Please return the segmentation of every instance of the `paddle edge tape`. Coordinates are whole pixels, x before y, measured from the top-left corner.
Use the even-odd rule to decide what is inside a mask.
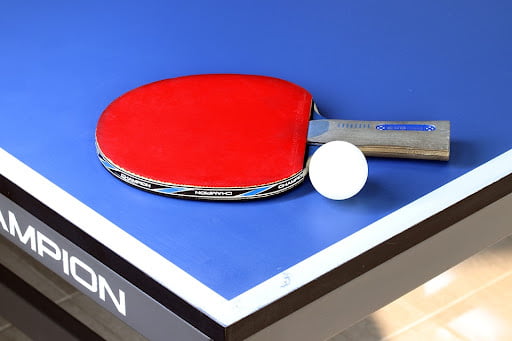
[[[229,187],[225,188],[219,187],[208,187],[184,185],[162,182],[155,180],[145,178],[132,173],[118,166],[106,157],[96,142],[97,155],[101,163],[108,172],[120,180],[134,187],[153,193],[171,197],[186,199],[226,201],[233,201],[264,198],[282,193],[295,187],[304,181],[307,171],[303,169],[287,178],[272,183],[246,187]]]

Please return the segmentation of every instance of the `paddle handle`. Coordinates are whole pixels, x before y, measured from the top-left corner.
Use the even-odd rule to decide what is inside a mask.
[[[450,121],[364,121],[327,119],[310,121],[308,136],[308,143],[315,144],[321,144],[336,140],[341,140],[349,142],[359,147],[366,156],[424,159],[448,161],[450,154]]]

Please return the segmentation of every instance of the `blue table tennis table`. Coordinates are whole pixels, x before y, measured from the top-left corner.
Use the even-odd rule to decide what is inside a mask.
[[[8,239],[150,340],[324,340],[415,287],[512,232],[512,42],[512,4],[507,1],[362,1],[280,2],[209,1],[31,2],[0,4],[0,238]],[[263,200],[240,202],[210,202],[173,199],[140,191],[117,180],[105,171],[96,156],[94,130],[99,115],[112,100],[132,88],[161,79],[201,73],[238,73],[267,75],[286,79],[309,89],[322,113],[331,118],[374,120],[451,120],[451,159],[447,162],[369,158],[369,180],[362,192],[347,201],[329,201],[315,192],[308,181],[286,194]]]

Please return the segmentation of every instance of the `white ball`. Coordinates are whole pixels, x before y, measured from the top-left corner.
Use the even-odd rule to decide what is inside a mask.
[[[316,150],[309,162],[309,176],[313,186],[320,194],[330,199],[337,200],[343,200],[354,196],[363,188],[367,180],[368,174],[368,167],[366,159],[363,153],[353,144],[343,141],[332,141],[323,145]]]

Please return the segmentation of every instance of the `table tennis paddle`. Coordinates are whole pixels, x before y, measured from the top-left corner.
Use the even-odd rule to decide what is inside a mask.
[[[356,145],[368,156],[396,157],[447,160],[449,156],[449,121],[390,122],[327,120],[310,120],[315,107],[308,91],[288,81],[264,76],[229,74],[209,74],[188,76],[157,81],[132,90],[113,101],[104,111],[99,119],[96,130],[96,146],[100,161],[107,170],[122,181],[139,188],[160,194],[184,198],[222,200],[236,200],[260,198],[277,194],[293,188],[302,182],[306,174],[305,167],[306,143],[320,144],[335,140],[344,140]]]

